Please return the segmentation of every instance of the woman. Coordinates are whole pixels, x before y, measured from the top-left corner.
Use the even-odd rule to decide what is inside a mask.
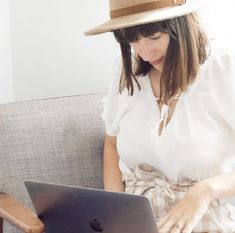
[[[210,51],[207,37],[202,29],[197,15],[195,11],[206,6],[208,2],[199,0],[178,1],[158,0],[153,1],[113,0],[109,2],[111,20],[87,32],[86,35],[90,35],[112,31],[121,48],[123,67],[108,94],[103,101],[104,105],[104,112],[101,117],[105,120],[106,132],[104,150],[104,186],[106,190],[139,194],[148,196],[153,206],[160,232],[235,232],[235,209],[230,205],[221,201],[221,198],[235,196],[235,172],[233,171],[235,155],[235,119],[234,115],[235,95],[235,56],[229,51]]]

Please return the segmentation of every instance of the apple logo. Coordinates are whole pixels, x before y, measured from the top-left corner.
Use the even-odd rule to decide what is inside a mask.
[[[92,229],[97,232],[103,232],[103,229],[101,227],[99,221],[98,223],[96,219],[95,218],[93,222],[92,220],[89,224]]]

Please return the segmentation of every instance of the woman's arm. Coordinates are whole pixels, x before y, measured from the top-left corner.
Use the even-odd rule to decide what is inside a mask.
[[[195,184],[189,191],[172,209],[167,216],[163,217],[158,223],[159,228],[160,232],[165,232],[169,233],[172,229],[176,231],[177,229],[174,227],[178,224],[182,230],[186,233],[191,233],[193,229],[197,224],[200,220],[206,211],[210,203],[213,199],[229,197],[235,196],[235,171],[230,173],[224,174],[209,178]]]
[[[220,198],[230,197],[234,197],[235,195],[235,172],[232,172],[224,174],[209,178],[203,181],[207,187],[211,190],[212,196],[213,199]]]
[[[116,137],[112,137],[107,135],[105,137],[104,148],[103,169],[104,189],[107,191],[124,192],[124,184],[121,177],[122,176],[121,172],[119,168],[119,156],[117,152],[116,143]]]

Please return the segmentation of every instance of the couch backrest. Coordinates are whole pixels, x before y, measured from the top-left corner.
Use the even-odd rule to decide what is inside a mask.
[[[72,185],[77,185],[96,188],[103,188],[102,177],[102,158],[104,134],[104,125],[100,115],[102,111],[101,101],[102,95],[82,95],[80,96],[63,97],[22,102],[7,104],[0,106],[0,190],[9,193],[30,207],[32,207],[23,182],[26,180],[33,180],[63,184]],[[8,228],[7,233],[19,232],[12,228]]]

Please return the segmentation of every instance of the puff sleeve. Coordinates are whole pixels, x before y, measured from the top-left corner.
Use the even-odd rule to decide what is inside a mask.
[[[225,50],[221,50],[215,57],[209,67],[211,72],[213,72],[212,78],[214,79],[213,84],[211,84],[211,89],[213,92],[214,98],[216,101],[217,107],[219,112],[230,128],[235,134],[235,53],[230,51]]]
[[[119,61],[114,70],[113,74],[114,73],[113,77],[114,77],[112,81],[107,95],[101,100],[103,107],[103,112],[100,117],[104,120],[106,132],[109,136],[115,136],[119,133],[120,127],[120,121],[125,113],[126,111],[126,96],[125,91],[120,94],[119,91],[119,83],[121,71],[121,64]]]

